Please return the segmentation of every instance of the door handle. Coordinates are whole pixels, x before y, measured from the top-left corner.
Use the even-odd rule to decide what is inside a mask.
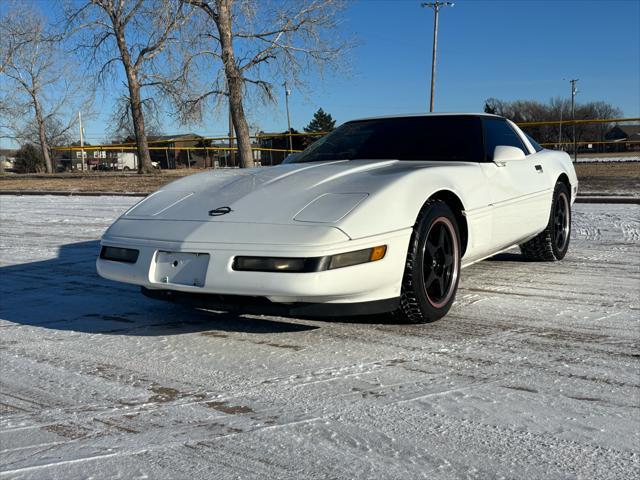
[[[538,173],[543,173],[543,169],[541,165],[535,165],[535,168]]]

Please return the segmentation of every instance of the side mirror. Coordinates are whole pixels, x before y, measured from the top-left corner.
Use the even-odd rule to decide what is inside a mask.
[[[499,145],[494,148],[493,159],[494,163],[499,166],[505,166],[508,162],[517,160],[521,160],[525,158],[525,153],[519,148],[511,146]]]

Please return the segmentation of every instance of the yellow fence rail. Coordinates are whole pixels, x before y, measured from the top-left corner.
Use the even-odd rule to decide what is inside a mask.
[[[302,137],[320,137],[326,135],[331,132],[306,132],[304,133],[288,133],[266,134],[253,135],[248,138],[252,139],[277,138]],[[190,139],[189,138],[183,139],[178,138],[174,139],[156,140],[146,142],[150,145],[161,143],[172,143],[190,141],[202,142],[209,141],[229,142],[230,140],[235,141],[236,137],[223,136],[219,137],[205,137]],[[85,146],[85,149],[106,149],[113,146],[122,147],[136,147],[136,142],[124,142],[126,143],[112,144],[102,144]],[[60,150],[68,150],[76,146],[61,146],[59,147],[52,147],[53,149]],[[204,148],[214,148],[213,146],[211,147],[201,147]],[[181,150],[186,148],[177,147]],[[174,147],[165,147],[169,149]],[[288,148],[287,150],[282,150],[289,152]]]
[[[580,119],[572,120],[544,121],[522,122],[517,122],[516,124],[521,127],[526,126],[564,125],[574,125],[608,123],[619,123],[640,121],[640,117],[633,117],[631,118],[624,118],[602,119]]]
[[[226,142],[231,143],[235,141],[235,137],[223,136],[219,137],[187,138],[182,139],[177,136],[172,139],[148,141],[150,151],[179,151],[222,152],[238,152],[237,146],[218,146],[214,144],[209,146],[181,146],[180,142]],[[547,126],[565,126],[595,124],[616,124],[632,122],[640,122],[640,117],[627,117],[623,118],[561,120],[545,121],[517,122],[519,127]],[[89,145],[82,147],[75,145],[71,145],[52,147],[52,150],[73,152],[78,151],[133,151],[137,150],[137,145],[132,142],[117,144],[109,144]],[[549,142],[540,143],[542,146],[565,145],[574,145],[578,146],[611,144],[622,145],[639,144],[640,141],[611,140],[585,141],[574,141]],[[264,134],[249,136],[253,140],[298,137],[321,137],[330,132],[288,133]],[[257,146],[252,146],[252,151],[257,152],[296,153],[302,151],[295,149],[268,148]],[[165,144],[165,146],[156,146],[159,144]]]
[[[609,141],[579,141],[575,142],[575,144],[579,146],[588,145],[597,145],[610,144],[621,145],[640,144],[640,141],[620,141],[613,140]],[[542,146],[565,145],[574,145],[573,141],[564,141],[562,142],[545,142],[539,144]]]
[[[65,151],[134,151],[138,149],[135,145],[91,145],[83,147],[75,146],[52,147],[52,150]],[[169,151],[173,150],[186,151],[229,151],[236,152],[238,147],[185,147],[179,146],[177,147],[147,147],[152,151]],[[284,153],[295,152],[300,152],[302,150],[276,149],[256,147],[252,147],[252,151],[280,152]]]

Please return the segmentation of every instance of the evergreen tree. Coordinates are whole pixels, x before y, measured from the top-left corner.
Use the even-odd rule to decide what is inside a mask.
[[[46,167],[41,151],[34,145],[30,143],[26,143],[20,148],[16,154],[15,168],[18,173],[40,173],[45,171]]]
[[[497,109],[494,102],[493,104],[491,101],[493,99],[490,99],[486,101],[484,107],[484,112],[490,114],[496,114],[496,111]]]
[[[314,115],[310,123],[304,128],[305,132],[309,133],[316,132],[328,132],[332,131],[335,127],[335,121],[330,114],[326,113],[321,107]]]

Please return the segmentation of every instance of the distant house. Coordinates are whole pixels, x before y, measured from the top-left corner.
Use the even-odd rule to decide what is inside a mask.
[[[149,144],[151,159],[160,163],[162,169],[186,168],[192,166],[206,167],[211,162],[208,158],[206,150],[199,149],[208,146],[206,140],[200,135],[189,133],[190,134],[176,135],[148,136],[147,139]],[[199,148],[197,150],[190,150],[195,147]]]
[[[260,132],[258,140],[258,144],[261,151],[261,162],[263,166],[280,164],[290,154],[289,150],[290,146],[286,130],[285,132],[273,133]],[[318,137],[302,134],[294,129],[292,129],[291,146],[294,151],[299,151],[303,150],[314,141]]]
[[[16,153],[17,155],[17,150],[15,149],[1,149],[0,147],[0,156],[6,159],[15,159]]]
[[[159,162],[163,169],[168,168],[172,169],[194,167],[206,168],[219,167],[239,167],[239,160],[237,152],[237,141],[234,141],[231,150],[228,141],[207,139],[199,135],[191,133],[182,135],[149,136],[148,141],[152,160]],[[259,164],[261,160],[261,153],[258,149],[258,144],[251,142],[254,150],[254,160]]]
[[[222,141],[218,141],[212,142],[208,142],[207,146],[210,147],[206,153],[209,159],[209,163],[208,166],[216,168],[221,167],[239,167],[239,160],[236,151],[237,147],[237,143],[234,142],[231,149],[229,142]]]
[[[90,170],[98,169],[101,164],[108,162],[111,152],[89,145],[85,145],[84,150],[80,150],[78,142],[74,142],[70,150],[57,147],[53,148],[53,161],[59,170],[82,170],[84,162],[85,169]]]
[[[615,151],[640,151],[640,125],[617,125],[607,132],[604,139],[618,143],[617,148],[615,144],[613,144]],[[628,142],[639,142],[637,143],[626,143]]]

